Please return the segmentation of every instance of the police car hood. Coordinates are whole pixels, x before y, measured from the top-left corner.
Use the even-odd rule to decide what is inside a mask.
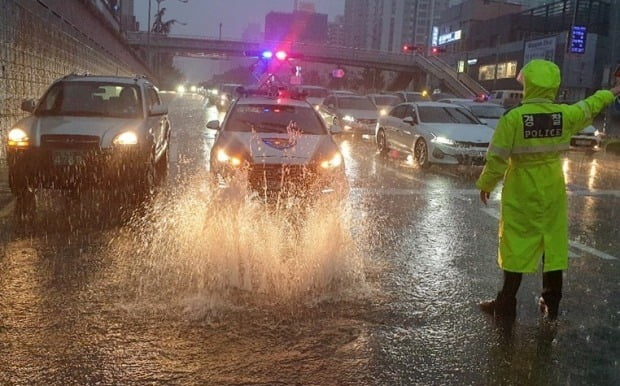
[[[455,141],[481,143],[489,143],[493,134],[493,129],[486,125],[480,124],[457,124],[435,123],[424,123],[423,126],[427,131],[438,137],[444,137]]]
[[[524,83],[524,96],[523,101],[526,102],[531,99],[540,98],[555,100],[561,81],[560,68],[554,63],[549,61],[538,59],[534,59],[526,64],[521,71],[521,75]]]
[[[29,134],[35,138],[40,138],[41,135],[81,135],[96,136],[100,138],[101,144],[111,143],[113,137],[122,132],[130,129],[139,130],[142,120],[138,119],[117,118],[105,117],[57,116],[31,116],[21,122],[21,125],[29,131]]]
[[[233,154],[238,154],[252,163],[303,165],[331,158],[338,150],[337,146],[328,134],[320,135],[301,134],[295,135],[290,135],[283,133],[261,133],[239,132],[222,132],[217,141],[217,146],[227,149]]]

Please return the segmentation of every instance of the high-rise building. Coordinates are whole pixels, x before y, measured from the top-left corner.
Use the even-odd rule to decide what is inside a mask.
[[[392,52],[399,52],[405,44],[412,44],[426,48],[431,44],[432,26],[435,25],[441,14],[448,6],[450,0],[345,0],[344,28],[345,42],[348,46]]]
[[[345,46],[344,29],[344,16],[340,15],[336,16],[335,20],[331,22],[328,22],[328,44],[332,46]]]

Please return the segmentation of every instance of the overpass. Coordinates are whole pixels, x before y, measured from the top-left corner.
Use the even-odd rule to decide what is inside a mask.
[[[180,56],[192,56],[201,55],[205,57],[215,57],[243,56],[246,51],[258,51],[268,48],[272,49],[276,48],[285,50],[290,53],[299,55],[300,59],[310,62],[380,69],[402,73],[411,73],[415,70],[429,75],[440,83],[443,91],[447,90],[460,97],[471,97],[488,92],[483,87],[466,74],[456,72],[453,68],[436,56],[425,57],[416,53],[409,54],[393,53],[375,50],[366,50],[353,48],[304,43],[284,42],[248,42],[200,37],[165,35],[143,32],[129,32],[127,36],[128,43],[133,46],[141,48],[150,54],[165,53]]]

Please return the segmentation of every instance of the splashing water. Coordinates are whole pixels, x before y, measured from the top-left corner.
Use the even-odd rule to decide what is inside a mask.
[[[263,203],[247,191],[244,183],[235,182],[225,190],[208,183],[206,178],[196,176],[185,187],[159,195],[143,216],[133,218],[124,235],[117,237],[112,241],[110,251],[117,260],[131,259],[131,264],[124,264],[131,284],[129,290],[137,296],[169,301],[199,297],[204,299],[203,306],[216,307],[239,292],[274,303],[290,302],[304,298],[322,296],[329,292],[345,292],[353,287],[357,290],[365,284],[364,272],[364,260],[356,248],[351,232],[351,219],[346,205],[341,201],[329,196],[301,206],[269,205]]]

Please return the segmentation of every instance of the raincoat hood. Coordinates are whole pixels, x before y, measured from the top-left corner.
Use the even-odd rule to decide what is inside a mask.
[[[534,59],[527,63],[523,68],[521,73],[524,84],[524,102],[536,98],[543,98],[551,100],[555,100],[561,81],[560,68],[554,63],[546,60]]]

